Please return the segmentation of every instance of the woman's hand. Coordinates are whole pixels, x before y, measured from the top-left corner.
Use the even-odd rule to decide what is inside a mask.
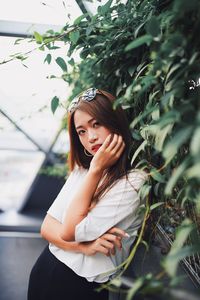
[[[105,140],[101,147],[98,150],[94,156],[90,164],[90,170],[101,171],[103,171],[111,166],[115,164],[121,155],[125,147],[125,144],[122,138],[122,136],[115,134],[114,135],[110,134]]]
[[[81,243],[81,252],[89,256],[95,255],[97,253],[101,253],[107,256],[111,255],[110,254],[114,255],[115,253],[115,247],[117,247],[120,251],[122,247],[121,241],[123,237],[127,237],[128,236],[125,232],[125,231],[119,228],[115,227],[113,227],[100,237],[94,241]]]

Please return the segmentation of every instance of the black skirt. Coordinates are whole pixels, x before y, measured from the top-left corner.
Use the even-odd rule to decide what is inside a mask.
[[[32,269],[29,280],[28,293],[28,300],[78,300],[82,299],[93,300],[108,300],[108,291],[104,289],[99,292],[95,290],[100,287],[100,284],[93,282],[89,282],[83,277],[77,275],[74,271],[69,268],[63,263],[58,260],[50,251],[48,245],[39,257]]]

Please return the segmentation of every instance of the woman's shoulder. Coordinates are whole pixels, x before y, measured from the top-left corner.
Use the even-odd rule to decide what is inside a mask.
[[[88,169],[86,169],[81,166],[75,165],[72,171],[74,173],[83,173],[88,172]]]
[[[141,186],[144,184],[148,177],[147,173],[145,171],[137,169],[132,169],[128,171],[126,175],[121,176],[118,180],[117,179],[110,190],[109,189],[108,195],[109,195],[116,192],[119,193],[128,191],[133,192],[138,192]]]
[[[147,172],[143,171],[145,170],[137,169],[133,169],[129,170],[127,174],[128,178],[144,178],[142,179],[147,180],[148,176]]]
[[[131,169],[124,175],[119,178],[115,183],[118,185],[123,185],[127,183],[128,183],[135,186],[136,185],[141,185],[147,180],[148,176],[148,175],[145,171],[138,169]]]
[[[76,166],[75,166],[73,170],[69,173],[69,177],[77,177],[85,175],[88,171],[89,170],[82,167]]]
[[[128,182],[137,190],[143,185],[148,178],[148,174],[144,170],[138,169],[131,169],[127,174],[126,179],[127,177]]]

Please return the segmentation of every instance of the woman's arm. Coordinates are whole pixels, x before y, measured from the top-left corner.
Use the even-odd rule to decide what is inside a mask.
[[[145,178],[143,174],[132,171],[128,176],[128,180],[125,178],[120,179],[101,199],[97,204],[80,223],[76,226],[75,231],[75,241],[81,242],[91,241],[96,239],[103,234],[113,227],[118,226],[118,224],[122,224],[119,227],[125,230],[131,225],[132,230],[137,230],[140,223],[141,225],[142,218],[138,212],[139,207],[142,203],[137,192],[145,181]]]
[[[62,239],[60,233],[62,229],[62,224],[57,220],[48,214],[47,214],[44,219],[43,223],[42,223],[40,232],[42,237],[48,241],[49,242],[64,250],[66,250],[80,252],[80,243],[76,242],[68,242]]]
[[[81,186],[72,201],[67,210],[64,221],[62,227],[61,234],[61,238],[67,241],[75,241],[75,227],[87,216],[92,199],[104,171],[111,166],[118,160],[124,149],[125,145],[121,136],[114,134],[112,141],[111,139],[111,135],[108,136],[91,161],[89,170]]]
[[[81,186],[75,195],[75,196],[72,201],[67,210],[63,224],[60,232],[61,234],[61,239],[63,239],[67,241],[74,241],[75,227],[81,220],[87,216],[88,212],[91,202],[93,196],[95,192],[102,175],[102,171],[89,170],[85,177]]]
[[[68,242],[62,239],[60,233],[62,229],[62,224],[57,220],[51,216],[47,214],[42,224],[41,229],[41,233],[42,237],[59,248],[64,249],[62,250],[69,251],[80,252],[86,255],[94,255],[98,252],[107,255],[115,253],[115,247],[121,248],[121,241],[122,237],[126,236],[126,233],[122,230],[118,228],[111,228],[108,232],[97,239],[95,241],[83,243],[75,242]]]

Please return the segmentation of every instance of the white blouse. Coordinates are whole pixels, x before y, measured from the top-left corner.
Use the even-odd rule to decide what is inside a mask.
[[[75,252],[61,249],[50,243],[49,248],[53,255],[55,255],[57,259],[64,263],[80,276],[84,277],[89,281],[104,282],[115,276],[116,270],[113,270],[128,257],[130,249],[142,221],[137,212],[140,205],[142,204],[138,196],[138,191],[139,189],[146,179],[146,173],[139,170],[133,170],[128,175],[128,181],[125,176],[119,180],[101,199],[97,204],[79,224],[75,227],[75,241],[79,242],[95,240],[108,230],[114,226],[118,227],[126,231],[130,236],[122,239],[122,249],[121,251],[117,249],[115,255],[107,256],[98,252],[96,255],[90,256]],[[65,213],[77,190],[81,184],[88,170],[81,168],[76,168],[69,176],[66,182],[60,192],[47,212],[50,215],[62,223],[64,221]]]

